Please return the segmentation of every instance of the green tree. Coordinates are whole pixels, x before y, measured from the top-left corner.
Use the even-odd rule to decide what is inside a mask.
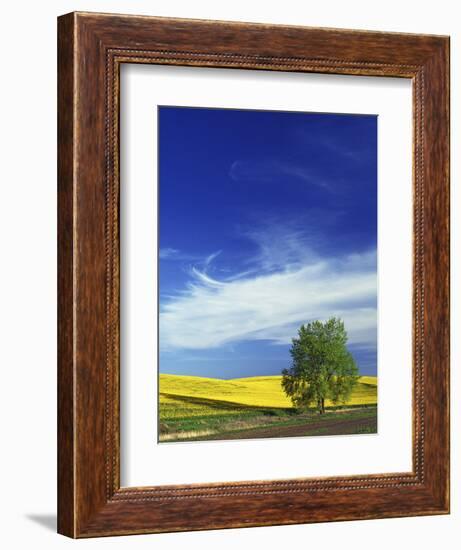
[[[325,413],[325,400],[330,399],[334,404],[347,402],[359,377],[357,365],[346,346],[347,340],[347,333],[342,320],[332,317],[324,323],[320,321],[314,321],[300,327],[297,338],[293,338],[290,352],[292,359],[292,365],[290,369],[283,369],[282,386],[285,392],[291,399],[295,408],[302,409],[315,405],[320,414]]]

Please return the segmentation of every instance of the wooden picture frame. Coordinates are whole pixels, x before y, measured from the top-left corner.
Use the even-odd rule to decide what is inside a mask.
[[[72,13],[58,18],[58,138],[59,150],[58,173],[58,321],[58,532],[71,537],[90,537],[114,535],[438,514],[449,513],[449,37],[100,14]],[[119,350],[119,71],[121,63],[139,63],[359,75],[405,77],[413,82],[414,135],[413,384],[413,470],[393,474],[154,487],[120,487]]]

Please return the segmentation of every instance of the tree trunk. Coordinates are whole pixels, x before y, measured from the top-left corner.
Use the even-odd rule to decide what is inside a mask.
[[[323,398],[319,398],[317,402],[317,407],[320,415],[325,413],[325,399]]]

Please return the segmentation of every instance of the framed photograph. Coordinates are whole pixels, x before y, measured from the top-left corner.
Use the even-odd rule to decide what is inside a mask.
[[[449,513],[449,41],[448,37],[73,12],[58,19],[58,282],[58,531],[72,538],[437,514]]]

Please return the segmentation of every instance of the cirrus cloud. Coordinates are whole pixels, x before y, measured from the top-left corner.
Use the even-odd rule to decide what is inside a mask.
[[[345,321],[350,343],[370,347],[375,346],[377,321],[376,306],[377,283],[375,250],[341,257],[324,258],[307,250],[297,234],[291,233],[273,243],[269,251],[266,238],[263,243],[262,253],[257,256],[258,268],[220,280],[210,275],[208,269],[219,253],[211,254],[203,268],[192,267],[187,287],[165,301],[160,307],[160,330],[162,351],[181,349],[207,349],[238,342],[264,340],[276,344],[288,344],[300,325],[315,319],[326,319],[332,316],[339,316]],[[274,271],[274,259],[283,258],[286,262]],[[289,254],[283,254],[284,243],[289,243]],[[297,241],[299,245],[297,256],[295,252]]]

